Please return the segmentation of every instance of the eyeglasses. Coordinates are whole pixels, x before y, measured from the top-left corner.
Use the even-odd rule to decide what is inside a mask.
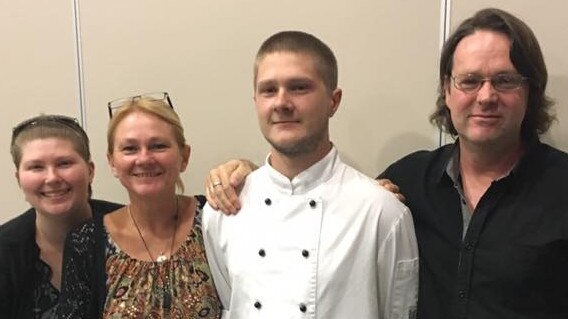
[[[24,131],[33,127],[39,126],[50,123],[54,123],[65,126],[71,129],[85,141],[88,143],[89,140],[85,132],[76,119],[71,117],[60,115],[41,115],[29,119],[22,122],[13,128],[12,135],[12,145],[16,138]]]
[[[455,88],[467,93],[473,93],[478,91],[483,86],[484,82],[489,81],[494,89],[500,92],[505,92],[518,89],[528,78],[516,73],[499,73],[501,74],[496,74],[490,77],[483,77],[477,74],[462,74],[450,77],[454,83]]]
[[[140,99],[146,99],[156,101],[165,101],[173,110],[173,105],[168,93],[166,92],[154,92],[150,93],[146,93],[129,97],[113,100],[107,103],[108,110],[109,114],[109,118],[112,118],[114,113],[126,103],[134,101]]]

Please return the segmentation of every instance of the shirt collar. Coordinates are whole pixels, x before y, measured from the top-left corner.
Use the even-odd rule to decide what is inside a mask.
[[[453,156],[459,157],[459,151],[459,147],[457,139],[452,145],[448,145],[442,146],[442,152],[439,157],[439,160],[435,161],[433,164],[434,169],[431,171],[434,172],[433,176],[435,176],[437,181],[440,182],[444,176],[454,177],[459,175],[452,176],[454,167],[454,161],[456,162]],[[449,172],[452,171],[452,173]]]
[[[444,157],[443,165],[439,175],[440,180],[445,173],[448,175],[455,185],[457,185],[460,177],[459,160],[459,138],[447,153]],[[508,176],[513,176],[518,173],[518,171],[522,169],[521,167],[529,164],[524,164],[536,153],[539,145],[541,144],[538,138],[535,138],[530,140],[525,143],[525,151],[523,155],[519,159],[508,173],[497,180],[499,180]]]
[[[448,176],[450,177],[454,184],[455,185],[459,185],[460,170],[459,167],[459,147],[454,147],[456,148],[453,148],[452,154],[447,163],[445,171]]]
[[[269,181],[274,184],[279,192],[291,195],[296,195],[303,194],[313,189],[328,180],[333,174],[335,168],[339,162],[338,158],[339,158],[337,149],[332,147],[328,154],[319,161],[300,173],[291,180],[273,168],[269,163],[270,153],[265,160],[265,164],[268,173]]]

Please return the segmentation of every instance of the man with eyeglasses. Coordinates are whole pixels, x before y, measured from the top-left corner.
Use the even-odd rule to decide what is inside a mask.
[[[568,155],[539,141],[539,136],[547,131],[554,118],[548,111],[553,102],[545,95],[547,71],[537,39],[525,23],[508,13],[497,9],[484,9],[463,22],[443,46],[440,63],[439,92],[436,109],[430,120],[457,139],[455,143],[430,152],[424,151],[413,153],[393,164],[378,177],[393,180],[405,196],[414,218],[420,254],[420,284],[418,318],[568,318]]]
[[[545,134],[554,118],[549,109],[553,103],[546,95],[547,71],[538,42],[530,28],[521,20],[502,10],[484,8],[462,23],[445,43],[441,55],[437,107],[430,119],[443,130],[457,138],[455,142],[432,151],[420,151],[407,156],[388,167],[378,178],[391,180],[397,185],[413,215],[420,255],[418,319],[467,318],[568,318],[568,155],[539,141],[539,136]],[[237,185],[248,165],[232,162],[211,171],[208,180],[220,180],[223,184],[208,191],[208,197],[217,207],[234,212],[238,205],[231,187],[225,184]],[[238,165],[238,169],[228,175]]]

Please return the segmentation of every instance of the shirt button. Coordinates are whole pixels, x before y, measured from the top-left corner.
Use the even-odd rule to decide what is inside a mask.
[[[254,304],[254,306],[255,308],[260,310],[262,306],[262,304],[258,301],[257,300]]]
[[[305,304],[301,303],[299,306],[299,310],[304,313],[307,311],[307,306]]]
[[[266,254],[264,249],[260,249],[258,252],[259,256],[264,257],[265,257]]]
[[[464,299],[466,297],[466,293],[464,291],[460,291],[458,292],[458,296],[460,299]]]
[[[271,204],[271,199],[270,198],[266,198],[265,201],[264,201],[267,206],[270,206]]]
[[[316,201],[314,200],[310,200],[309,204],[311,208],[315,208],[316,206]]]
[[[310,257],[309,256],[309,251],[304,249],[303,251],[302,249],[302,256],[306,258]]]
[[[468,241],[465,245],[465,249],[469,251],[472,250],[473,246],[473,244],[469,242]]]

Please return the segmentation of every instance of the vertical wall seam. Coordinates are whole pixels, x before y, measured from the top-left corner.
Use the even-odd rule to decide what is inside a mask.
[[[86,123],[86,113],[84,91],[84,75],[83,70],[82,47],[82,43],[80,23],[80,15],[79,0],[73,0],[73,18],[75,41],[76,64],[77,70],[78,101],[79,120],[78,119],[83,129],[87,130]]]
[[[445,42],[449,36],[450,32],[451,8],[451,0],[441,0],[440,13],[440,24],[439,41],[439,45],[440,53]],[[439,129],[439,137],[438,141],[439,145],[437,146],[444,146],[447,142],[446,137],[448,136],[442,131],[444,130]]]

